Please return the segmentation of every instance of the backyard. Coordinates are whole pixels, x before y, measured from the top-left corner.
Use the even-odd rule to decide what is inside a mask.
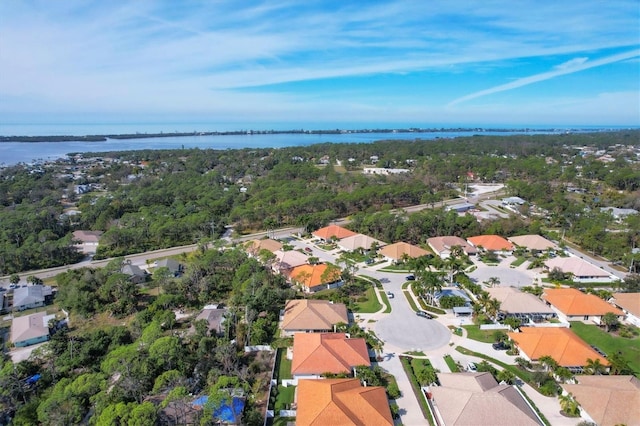
[[[596,325],[590,325],[579,322],[571,322],[571,330],[587,343],[596,346],[610,356],[619,353],[633,371],[636,377],[640,377],[640,337],[630,338],[625,338],[612,335],[604,331]]]

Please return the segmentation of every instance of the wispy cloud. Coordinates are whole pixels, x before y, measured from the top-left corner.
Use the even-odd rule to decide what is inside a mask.
[[[504,84],[492,87],[484,90],[478,91],[451,101],[447,106],[452,106],[478,98],[496,93],[502,92],[515,89],[561,76],[579,72],[584,70],[609,64],[626,60],[640,56],[640,49],[605,57],[592,61],[587,61],[587,58],[576,58],[556,66],[554,70],[529,76]]]

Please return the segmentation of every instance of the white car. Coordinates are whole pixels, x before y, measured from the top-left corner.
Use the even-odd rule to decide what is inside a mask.
[[[387,291],[386,293],[389,299],[390,297],[390,299],[394,298],[394,293],[390,291]]]
[[[477,367],[475,363],[473,362],[469,362],[467,366],[467,371],[471,372],[475,372],[477,371]]]

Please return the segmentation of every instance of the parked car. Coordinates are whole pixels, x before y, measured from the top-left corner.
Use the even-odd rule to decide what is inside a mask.
[[[432,317],[432,316],[426,312],[422,311],[417,311],[416,314],[417,316],[429,319],[433,318]]]
[[[390,297],[390,299],[394,298],[394,293],[390,291],[387,291],[386,293],[389,299]]]
[[[365,261],[365,264],[369,265],[374,263],[375,261],[375,260],[371,258],[367,258]]]
[[[410,275],[408,275],[404,278],[408,281],[412,281],[415,280],[415,276],[412,274]]]
[[[13,284],[13,283],[9,285],[9,289],[14,289],[18,287],[17,284]]]
[[[505,350],[509,349],[509,346],[503,342],[495,342],[497,343],[493,343],[492,347],[496,350]]]
[[[305,246],[304,251],[308,253],[312,253],[312,249],[308,247],[306,247]]]
[[[467,366],[467,371],[471,372],[475,372],[477,371],[477,367],[475,363],[473,362],[469,362]]]

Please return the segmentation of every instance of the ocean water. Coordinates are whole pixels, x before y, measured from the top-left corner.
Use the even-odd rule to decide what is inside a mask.
[[[261,134],[213,135],[146,138],[120,140],[111,138],[101,142],[0,142],[0,165],[11,165],[64,158],[68,153],[140,150],[145,149],[187,149],[191,148],[210,149],[274,148],[308,145],[327,142],[340,143],[369,143],[379,140],[404,140],[450,138],[480,134],[507,135],[525,133],[520,130],[496,132],[474,130],[470,131],[415,132],[407,133],[402,132],[322,134]],[[55,135],[87,135],[151,133],[226,131],[239,129],[225,129],[212,125],[204,125],[200,123],[165,124],[141,123],[137,124],[79,124],[75,125],[45,124],[0,124],[0,135],[7,136],[15,135],[28,136]],[[551,130],[539,130],[531,129],[527,133],[563,133],[565,129]],[[282,127],[278,126],[283,130],[301,127]],[[264,125],[254,129],[265,129]]]

